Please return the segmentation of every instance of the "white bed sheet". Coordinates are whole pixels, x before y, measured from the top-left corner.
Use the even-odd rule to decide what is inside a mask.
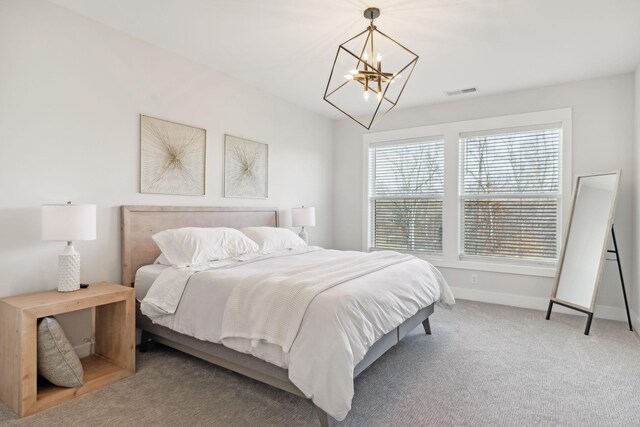
[[[155,280],[168,266],[161,264],[153,264],[149,265],[143,266],[136,271],[134,282],[134,286],[135,296],[138,301],[142,301]]]
[[[389,267],[369,275],[354,279],[320,293],[307,308],[297,337],[288,353],[283,352],[281,347],[258,339],[225,338],[223,344],[238,351],[248,353],[288,370],[291,381],[320,407],[338,420],[342,420],[350,410],[353,393],[353,369],[375,341],[423,308],[435,302],[451,305],[455,303],[451,291],[438,271],[426,261],[416,259]],[[246,277],[264,271],[284,272],[293,266],[329,260],[349,252],[320,250],[289,256],[253,261],[233,268],[203,271],[191,276],[175,313],[153,316],[154,323],[202,340],[220,343],[226,303],[236,283]]]
[[[175,314],[169,314],[152,318],[153,323],[166,327],[175,331],[202,340],[222,344],[222,323],[225,306],[232,289],[235,285],[235,281],[215,281],[215,288],[211,290],[209,297],[205,298],[201,301],[196,297],[186,302],[183,306],[193,306],[193,312],[189,309],[184,309]],[[289,359],[287,353],[283,352],[281,347],[262,341],[253,341],[245,339],[238,339],[234,344],[234,349],[254,356],[287,370]],[[135,291],[136,297],[140,302],[144,299],[153,283],[168,266],[160,264],[154,264],[141,267],[136,273],[135,284]],[[208,279],[196,276],[196,281],[208,286]]]

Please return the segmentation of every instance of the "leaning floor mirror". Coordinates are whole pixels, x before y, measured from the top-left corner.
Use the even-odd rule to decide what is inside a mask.
[[[613,224],[620,175],[620,171],[610,173],[577,177],[570,221],[559,261],[555,283],[551,296],[546,318],[549,319],[553,305],[557,304],[588,314],[584,335],[589,334],[599,287],[608,253],[614,255],[617,262],[627,311],[628,307]],[[610,238],[612,236],[613,250],[608,249]],[[631,328],[631,321],[628,314],[629,327]]]

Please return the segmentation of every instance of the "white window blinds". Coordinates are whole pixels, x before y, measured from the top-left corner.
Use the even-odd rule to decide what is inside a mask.
[[[442,254],[442,221],[444,182],[444,141],[440,139],[425,141],[378,146],[371,146],[369,150],[369,197],[371,221],[370,249],[388,249],[421,252],[436,254]]]
[[[527,260],[557,260],[560,231],[560,125],[549,125],[543,128],[515,131],[498,131],[493,133],[461,135],[460,166],[460,195],[462,228],[461,239],[461,255],[520,259]]]

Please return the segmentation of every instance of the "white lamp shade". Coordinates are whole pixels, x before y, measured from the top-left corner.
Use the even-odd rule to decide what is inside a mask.
[[[292,226],[296,227],[315,226],[315,207],[303,207],[299,208],[292,208]]]
[[[42,205],[42,240],[48,240],[65,241],[96,240],[96,205],[80,205],[64,204],[62,205]]]

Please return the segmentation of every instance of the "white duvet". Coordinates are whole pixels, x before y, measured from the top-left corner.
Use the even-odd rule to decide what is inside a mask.
[[[376,340],[434,301],[454,305],[453,295],[439,272],[429,263],[414,257],[359,253],[312,248],[267,256],[229,261],[195,269],[181,269],[167,268],[155,281],[142,303],[142,311],[156,323],[196,338],[222,344],[235,350],[248,353],[289,370],[289,379],[317,405],[338,420],[344,419],[350,410],[353,393],[353,370]],[[302,318],[294,322],[297,332],[289,345],[269,341],[271,336],[277,336],[281,328],[276,328],[269,334],[253,338],[247,328],[233,336],[228,325],[230,313],[235,316],[232,330],[238,327],[238,305],[243,306],[241,288],[247,286],[247,277],[260,278],[259,282],[270,287],[289,274],[299,276],[303,273],[302,283],[315,283],[308,278],[326,276],[323,283],[304,306]],[[244,313],[254,316],[254,326],[265,320],[268,310],[259,310],[253,315],[250,310]],[[364,267],[348,268],[349,264],[365,264],[379,256],[377,268]],[[256,306],[259,287],[251,287],[254,296],[245,299]],[[310,274],[305,277],[303,272],[308,269]],[[291,336],[289,331],[281,335]],[[279,279],[268,280],[272,276]]]

